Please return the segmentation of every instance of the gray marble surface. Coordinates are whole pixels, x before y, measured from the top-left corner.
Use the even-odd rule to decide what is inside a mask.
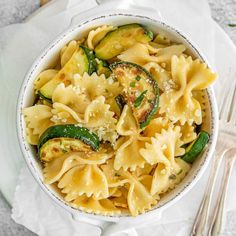
[[[39,7],[39,0],[0,0],[0,27],[2,27],[13,23],[17,23],[22,21]],[[236,27],[231,27],[227,24],[233,23],[236,24],[236,0],[209,0],[210,5],[212,12],[213,17],[229,35],[236,44]],[[0,192],[0,236],[31,236],[36,235],[22,226],[15,223],[10,217],[11,213],[11,208],[3,198]]]

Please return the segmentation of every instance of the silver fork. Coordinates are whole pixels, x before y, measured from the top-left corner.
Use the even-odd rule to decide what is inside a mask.
[[[236,80],[232,83],[228,83],[225,87],[224,96],[220,105],[220,112],[219,116],[220,122],[220,131],[216,149],[216,153],[212,165],[206,189],[192,228],[191,236],[202,236],[206,235],[207,225],[209,222],[210,226],[207,232],[207,236],[213,236],[220,235],[221,230],[222,226],[223,212],[227,189],[228,184],[230,176],[234,161],[236,157],[236,142],[227,142],[235,138],[236,141]],[[220,165],[224,156],[227,157],[221,185],[214,212],[211,218],[209,220],[209,213],[212,197],[213,190]],[[225,137],[229,137],[229,140],[225,140]]]

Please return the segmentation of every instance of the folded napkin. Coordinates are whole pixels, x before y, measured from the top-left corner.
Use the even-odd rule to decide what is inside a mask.
[[[18,223],[22,224],[40,236],[94,235],[99,235],[98,228],[79,222],[75,221],[68,212],[53,203],[51,199],[42,191],[29,172],[23,161],[22,155],[17,144],[15,125],[15,107],[20,85],[26,72],[35,58],[53,38],[69,26],[73,15],[96,5],[94,0],[57,0],[49,4],[47,8],[37,13],[25,23],[13,25],[0,29],[0,77],[3,84],[0,88],[1,94],[1,101],[0,132],[6,135],[0,139],[2,150],[0,157],[0,189],[13,205],[12,218]],[[215,86],[217,97],[220,103],[221,84],[226,80],[235,79],[236,66],[235,61],[236,51],[235,47],[227,36],[211,18],[209,6],[205,0],[196,1],[192,0],[156,0],[149,4],[158,9],[161,19],[185,33],[201,50],[211,65],[220,74],[219,79]],[[190,191],[180,200],[164,212],[162,218],[147,227],[137,229],[138,235],[172,235],[174,231],[176,235],[188,235],[195,215],[203,194],[209,168],[194,188]],[[226,234],[231,235],[235,231],[236,225],[231,222],[236,222],[236,193],[230,190],[227,207],[228,217]],[[143,4],[143,0],[133,0],[137,4]],[[236,185],[232,182],[230,189],[235,189]],[[232,178],[236,178],[236,171],[234,170]],[[16,190],[13,201],[13,193],[16,185]],[[19,175],[20,166],[23,166]]]

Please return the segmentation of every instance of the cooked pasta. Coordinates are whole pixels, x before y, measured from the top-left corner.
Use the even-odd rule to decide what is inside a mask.
[[[88,32],[87,37],[82,40],[72,40],[61,49],[58,63],[55,67],[44,70],[36,77],[34,82],[35,102],[29,107],[24,108],[22,112],[25,119],[26,129],[26,136],[29,144],[36,146],[42,165],[45,184],[55,185],[61,193],[61,197],[72,206],[86,212],[105,215],[118,215],[123,214],[136,216],[152,209],[161,200],[163,195],[174,189],[188,173],[194,160],[200,155],[209,138],[207,131],[201,130],[201,125],[206,118],[207,106],[205,89],[215,80],[216,76],[203,62],[188,55],[185,46],[172,41],[163,34],[157,34],[154,38],[152,32],[136,23],[117,27],[110,25],[102,25]]]

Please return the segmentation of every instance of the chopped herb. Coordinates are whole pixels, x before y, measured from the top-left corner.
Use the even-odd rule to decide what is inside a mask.
[[[228,26],[232,27],[236,27],[236,24],[228,24]]]
[[[69,152],[65,149],[62,149],[63,154],[64,153],[65,153]]]
[[[134,103],[134,107],[136,108],[140,106],[143,100],[145,95],[147,92],[147,90],[146,90],[142,92],[136,99]]]
[[[141,76],[137,75],[135,79],[138,81],[141,79]]]
[[[148,103],[152,103],[152,99],[148,99]]]
[[[120,174],[116,173],[115,174],[116,177],[120,177]]]
[[[108,92],[108,89],[106,87],[105,92],[109,93]]]
[[[176,175],[175,174],[171,174],[169,177],[169,179],[174,180],[176,179]]]
[[[135,87],[136,83],[135,81],[134,81],[130,83],[130,87]]]
[[[178,175],[182,173],[183,171],[181,168],[180,171],[176,174]]]

